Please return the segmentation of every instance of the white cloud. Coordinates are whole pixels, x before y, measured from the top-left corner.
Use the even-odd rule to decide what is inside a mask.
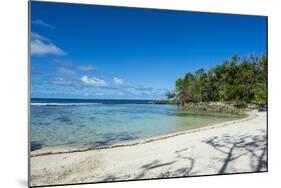
[[[107,96],[109,94],[107,93],[101,92],[97,92],[93,94],[96,96]]]
[[[82,66],[77,66],[77,69],[83,71],[91,71],[95,70],[95,67],[92,65],[80,65]]]
[[[36,33],[31,33],[31,55],[37,56],[54,55],[65,55],[66,53],[54,44],[51,42],[46,38]]]
[[[71,75],[75,74],[75,72],[67,68],[63,67],[57,67],[57,71],[62,74],[66,74]]]
[[[123,96],[126,95],[122,92],[121,92],[116,93],[120,96]]]
[[[31,32],[31,40],[39,40],[48,42],[50,41],[46,38],[42,36],[37,33],[35,33]]]
[[[37,25],[52,29],[54,29],[54,26],[51,25],[39,19],[35,19],[37,20],[32,20],[31,23]]]
[[[123,85],[124,83],[125,82],[121,79],[116,77],[115,76],[113,80],[115,84],[119,85]]]
[[[108,85],[105,81],[98,78],[94,77],[91,78],[85,75],[86,76],[82,76],[80,79],[84,85],[90,86],[101,87],[107,87]]]
[[[60,67],[69,67],[73,66],[73,63],[71,61],[65,60],[54,59],[52,62],[55,66]]]
[[[61,77],[54,77],[56,78],[52,78],[51,81],[53,84],[64,85],[73,85],[76,83],[72,80],[67,80]]]

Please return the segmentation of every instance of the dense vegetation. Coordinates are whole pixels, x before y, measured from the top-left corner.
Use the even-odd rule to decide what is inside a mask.
[[[204,69],[200,69],[193,73],[189,72],[184,77],[176,80],[176,88],[174,92],[168,92],[166,96],[170,99],[174,99],[178,105],[183,106],[188,103],[209,102],[230,102],[235,104],[240,107],[244,107],[249,104],[255,104],[261,106],[265,106],[267,103],[267,57],[265,56],[256,57],[252,56],[242,59],[237,56],[233,56],[231,60],[226,61],[222,64],[206,72]]]

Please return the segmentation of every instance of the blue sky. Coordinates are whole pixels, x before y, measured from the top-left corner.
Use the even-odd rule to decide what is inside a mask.
[[[164,99],[166,90],[174,90],[175,80],[189,72],[193,72],[200,68],[209,69],[230,58],[235,54],[245,57],[252,53],[256,55],[262,55],[266,53],[266,18],[258,16],[247,16],[201,13],[145,9],[67,4],[32,2],[31,9],[31,96],[42,98],[75,98],[130,99]]]

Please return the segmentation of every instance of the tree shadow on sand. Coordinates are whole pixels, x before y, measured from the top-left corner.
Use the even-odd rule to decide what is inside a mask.
[[[256,136],[245,135],[233,136],[225,135],[221,137],[214,137],[210,139],[204,141],[204,142],[223,154],[221,159],[223,163],[217,174],[223,174],[227,173],[227,170],[231,163],[237,159],[243,156],[248,156],[249,161],[251,170],[252,172],[267,171],[267,145],[266,147],[267,139],[264,130],[259,130],[263,135],[254,135]]]
[[[146,179],[150,178],[153,173],[152,171],[159,168],[163,168],[160,170],[162,171],[158,176],[152,177],[155,178],[159,178],[178,177],[189,176],[194,166],[194,164],[195,160],[189,156],[185,156],[185,155],[181,153],[184,152],[188,149],[183,149],[185,150],[177,151],[175,153],[176,155],[175,160],[168,162],[162,162],[159,160],[154,160],[149,163],[140,166],[140,173],[136,174],[133,179]],[[114,181],[122,178],[111,175],[109,175],[102,181]],[[173,165],[178,162],[181,162],[183,167],[179,168],[173,168]],[[132,179],[128,176],[127,178]]]
[[[239,135],[235,135],[231,136],[226,134],[220,137],[214,137],[203,141],[203,143],[207,144],[215,150],[219,151],[221,154],[217,160],[222,161],[222,165],[218,167],[216,165],[217,170],[217,174],[235,173],[244,172],[240,169],[234,169],[236,160],[245,157],[240,161],[236,161],[240,163],[242,161],[247,162],[244,164],[249,164],[249,167],[245,166],[246,172],[258,172],[267,170],[267,139],[265,131],[261,129],[259,130],[261,134],[253,136],[245,134]],[[146,164],[140,166],[136,174],[129,174],[122,176],[118,177],[113,175],[109,175],[102,181],[111,181],[131,179],[143,179],[158,178],[181,177],[191,176],[198,175],[207,175],[202,171],[195,171],[194,167],[196,163],[196,160],[190,151],[193,148],[185,148],[175,152],[174,160],[164,162],[160,160],[154,160]],[[209,160],[210,165],[215,162],[220,162]],[[158,172],[154,171],[157,169]]]
[[[136,175],[134,179],[140,179],[144,178],[144,177],[149,170],[150,172],[150,170],[166,166],[172,165],[175,161],[170,162],[166,163],[160,163],[160,161],[159,160],[155,160],[147,164],[141,166],[140,169],[141,167],[141,172],[137,175]],[[114,181],[118,179],[120,179],[113,175],[110,175],[106,177],[103,181]]]

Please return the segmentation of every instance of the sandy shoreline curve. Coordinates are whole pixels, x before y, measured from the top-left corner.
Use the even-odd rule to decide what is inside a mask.
[[[131,145],[124,147],[113,147],[105,149],[98,149],[79,152],[75,152],[47,155],[35,156],[31,157],[31,186],[54,185],[81,183],[105,182],[112,181],[177,177],[234,173],[253,172],[263,172],[267,171],[267,112],[261,112],[253,111],[246,118],[225,124],[207,127],[187,133],[184,133],[160,139],[146,140],[138,141],[138,144]]]
[[[177,136],[185,134],[193,133],[199,131],[203,131],[207,130],[221,127],[241,122],[250,120],[256,117],[257,115],[255,110],[251,111],[249,111],[242,114],[240,115],[245,115],[247,116],[241,119],[233,120],[220,123],[216,123],[211,125],[207,125],[199,128],[195,128],[166,134],[144,138],[126,141],[123,141],[116,143],[108,145],[100,146],[69,146],[65,145],[61,146],[57,146],[45,147],[41,149],[33,151],[30,153],[30,157],[42,156],[44,155],[61,154],[66,153],[83,152],[93,150],[109,149],[117,147],[124,147],[136,145],[140,144],[144,144],[150,142],[161,140]]]

